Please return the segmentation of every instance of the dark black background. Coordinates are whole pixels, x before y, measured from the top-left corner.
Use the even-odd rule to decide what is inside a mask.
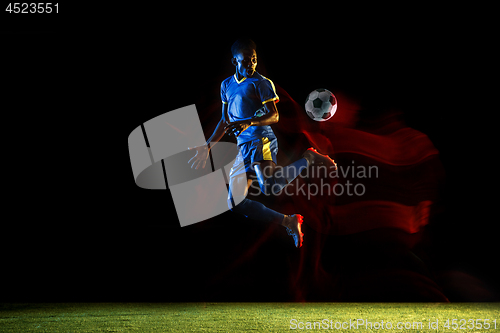
[[[425,10],[416,14],[406,9],[387,18],[374,15],[360,16],[353,12],[343,15],[326,11],[324,18],[276,17],[257,12],[220,18],[175,16],[173,12],[142,15],[130,10],[85,15],[74,10],[53,19],[10,16],[2,34],[4,85],[2,97],[6,119],[4,132],[6,145],[5,180],[11,185],[5,209],[15,211],[5,223],[3,259],[4,296],[7,301],[97,300],[209,300],[211,296],[201,290],[209,275],[231,264],[231,246],[239,242],[250,245],[263,226],[228,225],[227,220],[235,217],[229,213],[202,226],[180,229],[168,191],[146,191],[135,186],[128,155],[127,137],[139,124],[168,111],[194,103],[208,105],[219,102],[219,83],[235,71],[230,62],[230,47],[236,38],[244,36],[254,39],[258,47],[259,69],[301,104],[311,90],[321,87],[343,92],[362,102],[370,116],[389,108],[401,109],[408,125],[427,134],[438,150],[446,172],[445,211],[428,230],[433,241],[431,251],[432,267],[465,271],[483,281],[492,293],[498,292],[496,213],[496,175],[493,133],[486,124],[495,122],[494,106],[488,101],[492,97],[488,29],[445,11]],[[279,263],[281,256],[293,259],[295,249],[267,245]],[[205,119],[199,109],[206,135],[210,135],[218,119]],[[237,285],[232,299],[248,300],[248,293]],[[264,278],[248,282],[272,291]],[[477,300],[472,296],[458,293],[453,300]],[[286,300],[286,296],[271,293],[265,300]],[[205,261],[212,256],[217,258],[210,269]]]

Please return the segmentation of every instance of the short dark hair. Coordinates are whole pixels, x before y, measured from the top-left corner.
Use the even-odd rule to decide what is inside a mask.
[[[253,49],[256,50],[256,45],[254,41],[250,39],[246,38],[241,38],[236,41],[236,43],[235,41],[231,47],[231,52],[233,57],[234,57],[243,50],[249,50]]]

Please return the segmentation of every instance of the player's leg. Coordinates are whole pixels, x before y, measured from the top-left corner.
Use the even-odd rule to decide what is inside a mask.
[[[244,174],[240,174],[230,178],[229,184],[228,203],[230,210],[246,217],[265,222],[282,224],[285,215],[275,211],[256,201],[245,198],[251,185],[252,180]]]
[[[264,137],[259,140],[254,140],[251,155],[252,169],[256,174],[261,190],[265,195],[277,194],[287,185],[297,177],[303,169],[307,167],[308,163],[306,159],[302,158],[287,166],[283,167],[277,167],[276,164],[277,160],[278,144],[277,139]]]
[[[318,153],[316,149],[311,147],[312,148],[309,148],[303,153],[302,157],[307,160],[309,166],[310,165],[323,165],[329,167],[333,167],[337,170],[337,164],[327,155],[325,155]]]
[[[278,147],[278,143],[276,138],[270,138],[264,137],[259,140],[255,140],[252,144],[251,155],[252,168],[255,172],[262,192],[267,195],[277,194],[286,186],[296,178],[302,171],[310,165],[323,165],[337,168],[335,162],[327,155],[323,155],[319,153],[313,148],[307,149],[302,158],[284,167],[276,167]]]
[[[244,144],[239,146],[239,153],[231,170],[228,203],[230,209],[235,212],[250,218],[267,222],[276,223],[283,225],[294,239],[296,247],[301,247],[303,239],[303,233],[301,232],[302,216],[298,214],[292,215],[285,215],[268,208],[261,203],[245,198],[252,181],[245,177],[238,177],[238,173],[255,171],[258,179],[261,190],[265,193],[277,193],[299,175],[301,171],[309,165],[319,164],[323,164],[325,156],[316,152],[311,147],[308,151],[314,151],[306,154],[301,159],[283,168],[276,168],[276,156],[278,148],[276,139],[261,138]],[[330,161],[333,162],[329,157],[325,157]]]
[[[240,175],[230,178],[228,201],[228,205],[231,211],[247,217],[253,219],[266,222],[279,224],[285,227],[289,235],[293,237],[296,247],[302,247],[303,235],[301,231],[302,216],[297,214],[293,215],[285,215],[275,211],[256,201],[245,198],[252,181],[248,176],[248,178],[243,175]]]
[[[302,159],[284,168],[276,167],[276,164],[271,160],[265,160],[253,163],[254,170],[256,174],[261,189],[263,193],[268,194],[272,193],[276,194],[300,174],[303,167],[307,167],[307,161]],[[301,225],[303,221],[303,217],[297,213],[293,215],[285,215],[281,223],[286,229],[288,234],[293,237],[296,247],[300,247],[303,241],[303,237],[304,235],[301,230]],[[281,170],[285,168],[285,172]]]
[[[304,168],[306,168],[310,165],[322,165],[336,167],[336,163],[327,155],[323,155],[319,153],[313,148],[310,148],[304,153],[302,158],[284,167],[277,167],[273,160],[264,160],[253,162],[252,165],[256,174],[262,192],[267,195],[273,194],[277,194],[300,174]]]
[[[304,153],[302,158],[284,167],[276,167],[277,140],[268,142],[265,137],[262,141],[263,144],[261,148],[254,150],[252,167],[255,172],[262,192],[266,194],[277,194],[300,174],[302,170],[310,165],[321,165],[337,167],[335,162],[327,155],[323,155],[317,152],[314,148],[310,148]],[[296,246],[300,248],[304,236],[301,230],[301,225],[303,221],[303,217],[298,214],[285,216],[281,224],[286,227],[288,234],[293,236]]]
[[[302,158],[284,167],[277,167],[274,161],[270,160],[265,160],[254,162],[252,165],[256,174],[261,190],[265,195],[277,194],[286,186],[296,178],[308,164],[307,159]]]

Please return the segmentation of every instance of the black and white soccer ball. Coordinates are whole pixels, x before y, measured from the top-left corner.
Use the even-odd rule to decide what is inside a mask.
[[[316,121],[326,121],[330,119],[335,113],[337,109],[337,102],[336,98],[333,93],[326,89],[316,89],[309,94],[306,100],[305,107],[306,112],[308,116],[312,119]]]

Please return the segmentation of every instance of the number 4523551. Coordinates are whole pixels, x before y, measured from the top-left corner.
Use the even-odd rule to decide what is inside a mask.
[[[497,325],[496,319],[492,320],[490,324],[490,319],[468,319],[470,320],[462,319],[452,319],[450,327],[450,320],[449,318],[443,326],[445,328],[450,329],[450,328],[455,330],[458,329],[491,329],[489,328],[496,329]]]
[[[9,3],[6,9],[7,12],[12,13],[32,13],[30,14],[37,13],[58,13],[58,3],[52,4],[54,3]]]

